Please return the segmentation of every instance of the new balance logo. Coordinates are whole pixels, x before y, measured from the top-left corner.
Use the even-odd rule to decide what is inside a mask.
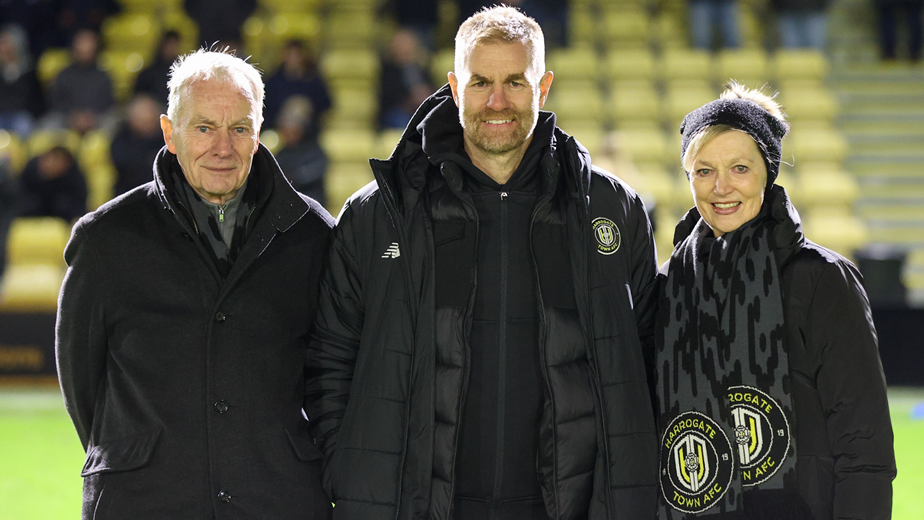
[[[390,259],[398,258],[400,255],[399,246],[396,242],[391,244],[382,256],[382,258],[392,258]]]

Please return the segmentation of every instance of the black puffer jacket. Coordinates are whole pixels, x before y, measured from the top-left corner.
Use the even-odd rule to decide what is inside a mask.
[[[775,196],[764,204],[773,204],[774,219],[792,219],[799,234],[793,250],[777,251],[777,258],[787,258],[780,264],[782,301],[786,330],[785,346],[788,350],[795,422],[793,434],[797,451],[795,486],[786,483],[786,489],[804,499],[816,520],[847,519],[885,520],[891,517],[892,490],[891,483],[896,474],[892,432],[884,376],[878,352],[877,337],[861,275],[854,264],[839,254],[802,237],[799,217],[782,190],[774,190]],[[764,518],[778,500],[790,502],[799,498],[772,495],[773,491],[745,492],[744,502],[750,518]],[[674,242],[678,243],[688,236],[700,215],[692,210],[677,227]],[[661,268],[662,277],[666,275],[669,263]]]
[[[376,179],[346,203],[335,229],[329,265],[322,277],[318,316],[309,350],[309,387],[311,423],[325,458],[325,485],[336,503],[335,519],[450,519],[459,421],[467,378],[471,308],[435,311],[434,220],[478,222],[473,206],[464,190],[465,174],[453,161],[431,163],[427,150],[424,118],[455,111],[449,88],[443,88],[421,106],[389,160],[371,162]],[[656,481],[656,441],[645,365],[652,353],[656,274],[654,246],[645,210],[639,197],[620,180],[592,168],[587,151],[557,128],[550,143],[552,153],[539,163],[539,202],[532,217],[532,255],[539,282],[540,346],[546,395],[536,464],[547,510],[553,519],[640,519],[654,516]],[[544,299],[565,276],[573,279],[575,310],[560,309]],[[567,251],[571,272],[552,272],[544,261],[543,250]],[[606,247],[597,244],[593,224],[603,227],[607,218],[615,235]]]

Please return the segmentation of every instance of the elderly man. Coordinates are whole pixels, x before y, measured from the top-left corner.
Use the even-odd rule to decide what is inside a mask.
[[[309,433],[303,409],[305,356],[308,334],[316,306],[318,276],[333,223],[327,212],[314,201],[294,191],[258,138],[262,120],[263,84],[257,69],[231,54],[201,50],[177,60],[171,71],[169,105],[161,123],[166,144],[154,161],[154,180],[113,200],[77,222],[65,254],[69,267],[60,298],[57,331],[58,369],[68,411],[86,450],[83,518],[182,519],[329,518],[331,506],[319,484],[319,453]]]
[[[479,12],[462,24],[456,37],[455,65],[448,84],[421,105],[388,161],[371,161],[376,180],[346,202],[334,231],[329,265],[322,278],[318,314],[309,350],[309,409],[314,433],[325,456],[324,484],[336,504],[334,518],[363,520],[408,519],[649,519],[656,513],[657,445],[645,362],[652,356],[656,257],[649,223],[641,199],[622,181],[593,167],[585,149],[555,125],[555,115],[541,111],[554,77],[544,69],[544,43],[540,26],[514,8],[497,7]]]

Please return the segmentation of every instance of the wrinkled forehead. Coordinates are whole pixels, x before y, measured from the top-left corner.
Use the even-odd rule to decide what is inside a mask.
[[[213,77],[206,79],[195,79],[189,83],[182,94],[179,113],[181,119],[195,113],[205,104],[216,99],[220,96],[231,96],[234,101],[235,108],[242,107],[241,111],[247,113],[241,115],[249,118],[256,119],[259,108],[250,84],[244,79],[230,77],[226,78]]]
[[[484,38],[474,43],[466,52],[459,68],[455,73],[461,77],[467,78],[474,74],[485,75],[490,66],[483,61],[486,56],[491,57],[491,64],[497,64],[505,60],[504,75],[523,74],[530,83],[535,84],[543,74],[544,63],[537,60],[530,41],[508,40],[494,37],[492,38]]]

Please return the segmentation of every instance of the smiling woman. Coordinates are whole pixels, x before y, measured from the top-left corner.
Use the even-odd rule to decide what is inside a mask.
[[[657,396],[660,432],[671,442],[661,442],[661,518],[675,518],[709,512],[711,520],[772,519],[889,518],[895,465],[884,378],[878,353],[877,338],[861,276],[855,266],[839,254],[814,244],[803,235],[800,220],[784,189],[774,183],[779,171],[782,141],[789,129],[778,103],[763,93],[732,83],[722,97],[688,114],[681,125],[682,163],[688,176],[695,205],[676,227],[674,252],[662,269],[657,336]],[[697,429],[677,430],[694,419],[714,426],[722,435],[706,435]]]

